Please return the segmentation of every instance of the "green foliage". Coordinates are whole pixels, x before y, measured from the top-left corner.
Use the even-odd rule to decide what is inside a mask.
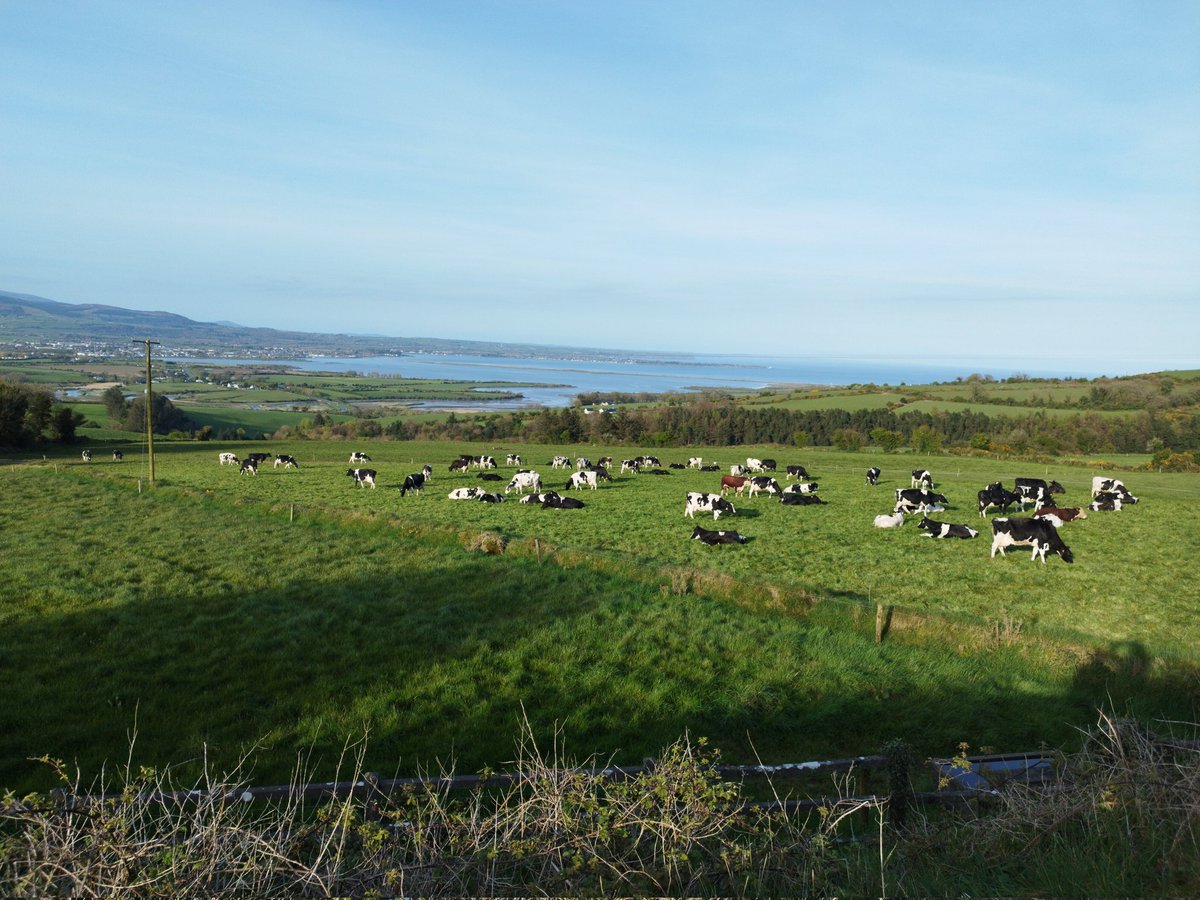
[[[941,451],[944,439],[942,434],[929,425],[923,424],[913,430],[910,440],[914,451],[924,454],[933,454]]]
[[[901,433],[880,427],[871,430],[871,440],[886,453],[893,453],[903,445],[904,437]]]
[[[865,444],[865,439],[862,433],[856,429],[850,428],[843,428],[834,432],[832,436],[832,443],[840,450],[846,452],[855,452],[860,450]]]

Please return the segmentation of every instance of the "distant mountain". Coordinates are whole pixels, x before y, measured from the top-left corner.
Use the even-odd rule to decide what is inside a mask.
[[[104,354],[124,355],[142,352],[131,343],[147,339],[161,342],[163,352],[179,355],[283,358],[309,355],[354,356],[394,355],[406,352],[449,353],[526,358],[553,355],[568,358],[628,358],[631,354],[621,351],[425,338],[313,333],[249,327],[229,322],[200,322],[166,311],[142,311],[101,304],[69,304],[31,295],[0,291],[0,350],[34,351],[70,348]]]

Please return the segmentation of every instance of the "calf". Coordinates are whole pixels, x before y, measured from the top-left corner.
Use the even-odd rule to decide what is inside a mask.
[[[790,506],[817,505],[823,505],[827,502],[822,500],[815,494],[790,493],[785,491],[780,497],[781,505]]]
[[[408,491],[412,491],[419,494],[425,486],[426,479],[424,473],[414,473],[406,476],[400,490],[401,496],[405,496]]]
[[[622,460],[621,469],[621,473],[629,472],[636,475],[640,469],[640,465],[636,460],[630,459]]]
[[[874,519],[874,527],[881,528],[895,528],[902,527],[905,521],[904,513],[898,512],[891,515],[877,515]]]
[[[433,474],[433,469],[431,465],[427,464],[422,466],[421,472],[425,477],[426,481],[432,480]]]
[[[926,490],[932,490],[933,486],[933,479],[930,471],[926,469],[919,469],[911,471],[911,488],[920,488]]]
[[[807,479],[812,478],[802,465],[790,465],[786,467],[786,476],[785,480],[789,480],[793,477]]]
[[[298,464],[292,456],[288,455],[276,455],[274,461],[274,466],[276,469],[279,465],[283,465],[285,469],[290,468],[298,468]]]
[[[475,500],[485,493],[480,487],[464,487],[455,489],[448,493],[448,499],[453,500]]]
[[[539,491],[541,486],[539,473],[532,471],[525,471],[516,473],[505,490],[506,494],[514,490],[521,494],[527,489],[534,491]]]
[[[725,495],[729,490],[733,490],[738,494],[742,494],[746,484],[751,480],[745,476],[722,476],[720,494]]]
[[[993,538],[991,557],[994,558],[998,549],[1003,557],[1008,546],[1029,546],[1033,548],[1031,560],[1040,558],[1044,565],[1047,551],[1056,553],[1067,563],[1073,563],[1073,554],[1059,536],[1056,527],[1045,519],[1029,518],[997,518],[992,520]]]
[[[937,522],[924,517],[917,527],[927,533],[923,536],[934,538],[948,538],[953,537],[967,539],[976,537],[978,532],[964,524],[956,524]]]
[[[114,462],[119,462],[123,460],[124,456],[123,452],[120,450],[112,450],[112,458]]]
[[[1051,519],[1056,522],[1056,527],[1061,527],[1062,523],[1073,521],[1077,519],[1087,519],[1087,514],[1081,507],[1069,508],[1064,508],[1045,506],[1033,513],[1033,517]]]
[[[718,519],[722,514],[736,514],[736,510],[733,505],[718,494],[699,492],[687,492],[684,515],[693,519],[695,512],[712,512],[714,520]]]
[[[881,469],[877,467],[872,467],[867,469],[866,474],[866,482],[871,485],[876,485],[881,474]]]
[[[698,470],[700,469],[703,463],[702,457],[692,457],[688,459],[687,468],[694,468]]]
[[[371,459],[365,452],[355,451],[350,453],[349,460],[349,465],[358,462],[364,462],[371,461]]]
[[[735,531],[708,530],[696,525],[691,536],[691,540],[699,540],[707,545],[712,546],[722,544],[745,543],[747,539]]]
[[[780,487],[775,479],[768,476],[753,476],[749,480],[746,491],[747,497],[752,497],[757,493],[761,491],[765,492],[770,495],[778,495],[782,493]]]
[[[93,459],[93,454],[91,450],[86,449],[81,452],[81,457],[84,462],[91,462]]]
[[[221,452],[219,455],[219,464],[224,465],[228,464],[235,465],[240,465],[240,460],[233,452]]]
[[[353,478],[355,483],[359,487],[364,487],[368,485],[373,489],[376,487],[376,471],[372,469],[362,468],[352,468],[347,470],[346,475]]]
[[[252,458],[248,458],[240,464],[240,474],[257,475],[258,461]]]

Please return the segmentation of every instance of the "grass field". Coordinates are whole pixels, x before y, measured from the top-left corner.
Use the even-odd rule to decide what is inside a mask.
[[[916,466],[929,466],[954,506],[938,518],[978,524],[973,494],[984,482],[1019,474],[1058,478],[1072,503],[1086,500],[1091,469],[1015,466],[987,461],[746,448],[712,454],[725,465],[757,452],[809,467],[829,505],[788,509],[766,498],[737,502],[739,515],[720,522],[752,537],[745,546],[709,548],[688,539],[693,522],[681,516],[685,491],[716,489],[716,473],[625,476],[581,498],[589,505],[578,512],[446,500],[451,487],[481,482],[445,472],[458,452],[504,453],[501,449],[458,444],[297,442],[268,448],[298,458],[300,471],[264,469],[254,478],[216,464],[220,449],[244,453],[262,444],[164,443],[155,460],[159,487],[137,491],[147,472],[140,453],[85,465],[75,456],[0,467],[6,503],[0,509],[0,571],[8,588],[0,614],[0,785],[25,788],[43,783],[28,757],[45,753],[77,759],[90,769],[125,756],[128,732],[137,724],[136,760],[156,765],[196,758],[203,746],[222,760],[260,742],[263,781],[281,778],[304,747],[328,759],[349,735],[370,731],[371,766],[390,773],[453,758],[467,771],[509,760],[522,708],[543,734],[559,723],[574,750],[637,760],[688,731],[709,736],[732,759],[794,760],[873,751],[885,739],[902,736],[926,753],[950,753],[960,739],[1005,750],[1066,743],[1106,703],[1138,715],[1195,721],[1200,687],[1194,542],[1200,483],[1194,476],[1139,474],[1124,478],[1142,504],[1064,527],[1076,564],[1031,562],[1023,550],[989,560],[987,537],[946,543],[922,538],[914,527],[879,532],[870,523]],[[357,489],[345,475],[349,449],[367,449],[381,478],[379,490]],[[425,496],[398,496],[402,476],[428,461],[436,477]],[[540,464],[565,447],[514,447],[557,489],[566,478]],[[472,554],[463,548],[482,531],[495,531],[509,542],[503,555]],[[895,605],[886,641],[874,644],[876,602]],[[885,469],[881,485],[866,486],[861,471],[874,462]],[[634,455],[630,448],[589,448],[590,457]]]

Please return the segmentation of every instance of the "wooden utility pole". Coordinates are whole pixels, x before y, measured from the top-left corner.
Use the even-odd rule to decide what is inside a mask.
[[[145,398],[145,414],[148,460],[148,479],[150,486],[154,484],[155,476],[152,411],[151,346],[161,343],[145,339],[140,341],[135,339],[134,343],[143,343],[145,347],[145,377],[146,381]]]

